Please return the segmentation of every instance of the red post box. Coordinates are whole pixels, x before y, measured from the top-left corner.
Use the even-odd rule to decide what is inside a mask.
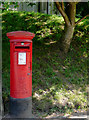
[[[29,114],[31,111],[31,104],[32,88],[32,40],[35,35],[35,34],[29,32],[23,31],[13,31],[15,32],[11,32],[7,33],[7,37],[10,39],[10,115],[11,115],[24,118],[25,117],[27,117],[28,118],[30,114]]]

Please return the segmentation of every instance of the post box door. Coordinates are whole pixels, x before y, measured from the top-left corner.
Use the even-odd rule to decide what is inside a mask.
[[[12,97],[17,98],[23,98],[30,97],[32,93],[32,78],[31,63],[31,55],[30,44],[28,45],[23,45],[25,46],[18,45],[14,45],[13,58],[13,62],[11,66],[13,66],[13,69],[11,69],[11,82],[10,80],[11,84],[10,82],[11,86],[10,88],[11,92],[10,93]]]

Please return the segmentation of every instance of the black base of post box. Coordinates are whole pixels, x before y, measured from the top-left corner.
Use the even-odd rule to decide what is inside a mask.
[[[10,111],[9,112],[11,113],[9,113],[11,117],[16,118],[33,118],[32,111],[32,97],[21,99],[14,98],[10,97],[9,109]]]

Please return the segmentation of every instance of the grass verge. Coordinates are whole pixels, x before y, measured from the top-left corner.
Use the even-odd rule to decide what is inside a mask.
[[[33,71],[33,76],[32,74],[33,82],[32,91],[33,97],[33,113],[37,116],[45,117],[54,113],[61,115],[71,114],[72,112],[85,111],[87,110],[87,93],[88,83],[87,78],[88,80],[87,62],[89,61],[88,58],[87,46],[89,45],[89,38],[88,34],[89,28],[89,21],[88,19],[84,20],[78,25],[76,26],[74,36],[71,45],[70,50],[67,55],[63,54],[60,50],[60,37],[61,37],[64,26],[64,22],[62,17],[59,17],[55,15],[49,15],[37,13],[31,12],[33,13],[27,12],[17,12],[10,11],[6,12],[2,12],[2,22],[3,38],[2,45],[3,45],[2,49],[3,69],[3,98],[5,110],[6,113],[8,110],[8,97],[10,93],[9,87],[11,86],[9,85],[10,79],[10,62],[9,53],[10,55],[9,47],[10,47],[8,38],[6,37],[6,33],[12,31],[23,30],[32,32],[36,34],[36,36],[33,40],[33,65],[32,63]]]

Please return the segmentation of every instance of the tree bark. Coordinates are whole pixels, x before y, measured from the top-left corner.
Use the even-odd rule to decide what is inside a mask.
[[[72,2],[74,3],[69,3],[69,5],[67,9],[68,10],[67,13],[68,11],[67,15],[69,19],[70,23],[69,25],[65,23],[64,32],[63,36],[62,37],[62,50],[66,53],[67,53],[70,47],[70,46],[72,39],[74,31],[75,26],[75,22],[76,8],[76,3]]]
[[[66,6],[64,11],[64,7],[63,0],[62,1],[62,3],[58,2],[58,0],[54,0],[57,8],[63,17],[65,22],[64,31],[64,32],[61,39],[61,47],[64,52],[67,53],[70,47],[71,41],[73,36],[75,25],[77,24],[84,19],[89,16],[89,15],[86,16],[77,22],[75,23],[76,8],[76,4],[81,0],[77,0],[79,1],[77,3],[76,0],[72,0],[75,2],[66,2]]]
[[[74,30],[74,26],[72,25],[66,26],[65,24],[64,32],[62,38],[62,43],[61,47],[64,52],[67,53],[70,47],[70,44],[73,36]]]
[[[62,8],[60,3],[55,1],[56,6],[59,11],[63,17],[65,22],[65,24],[70,25],[70,22],[68,17],[64,10]]]

